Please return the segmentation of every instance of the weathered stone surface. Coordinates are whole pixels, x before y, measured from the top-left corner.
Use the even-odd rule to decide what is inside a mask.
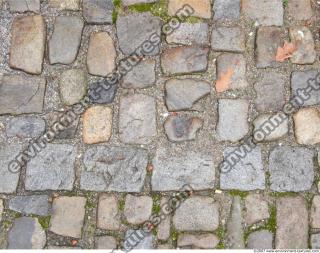
[[[243,249],[245,248],[244,235],[243,225],[242,224],[243,220],[241,208],[241,198],[238,196],[234,196],[228,221],[227,222],[227,236],[226,240],[227,246],[230,249]]]
[[[194,16],[207,19],[211,18],[211,1],[209,0],[196,0],[198,1],[190,0],[169,0],[168,5],[168,14],[171,16],[176,16],[180,9],[181,10],[184,6],[185,5],[189,5],[193,10],[192,16]]]
[[[208,197],[201,197],[192,197],[185,200],[179,207],[175,212],[175,214],[173,217],[173,223],[175,227],[178,231],[213,231],[218,228],[219,224],[219,209],[217,205],[212,198]]]
[[[45,129],[45,122],[42,118],[34,116],[23,116],[19,117],[11,118],[8,122],[6,128],[6,133],[8,137],[28,138],[32,138],[40,136],[44,131]]]
[[[3,78],[0,78],[0,114],[12,114],[35,113],[41,113],[43,108],[44,95],[46,82],[45,79],[36,77],[28,77],[17,75],[4,75]]]
[[[85,190],[100,191],[132,192],[140,192],[143,187],[146,174],[146,170],[148,162],[148,154],[144,149],[125,148],[115,147],[97,146],[86,150],[84,157],[84,164],[85,168],[82,172],[81,177],[81,188]]]
[[[293,52],[291,59],[290,57],[292,63],[301,64],[311,64],[315,62],[316,58],[315,44],[314,41],[311,31],[306,27],[302,26],[299,26],[295,27],[290,27],[289,31],[291,42],[296,46],[296,50],[297,51]]]
[[[60,91],[60,96],[63,103],[67,105],[73,105],[81,101],[81,100],[84,96],[86,94],[87,88],[87,79],[86,72],[80,69],[71,69],[63,72],[61,75],[59,87]]]
[[[284,114],[280,113],[282,114],[260,114],[253,122],[254,129],[253,132],[253,136],[255,140],[255,141],[259,142],[266,141],[273,141],[282,137],[289,133],[289,122],[288,117]]]
[[[209,43],[209,37],[208,24],[204,23],[197,23],[193,24],[189,23],[181,23],[179,27],[172,32],[167,35],[166,40],[169,44],[173,44],[192,45],[196,44],[203,45],[208,45]]]
[[[157,134],[156,123],[156,103],[153,97],[141,94],[133,94],[121,98],[120,101],[119,131],[120,139],[123,143],[134,144],[147,144],[151,142]]]
[[[58,64],[56,63],[65,64],[70,64],[76,59],[80,45],[83,27],[84,27],[84,23],[82,19],[76,16],[58,16],[55,20],[53,33],[50,39],[48,44],[49,48],[49,59],[51,64]]]
[[[141,224],[149,219],[152,213],[152,209],[153,203],[152,198],[148,196],[136,196],[128,194],[125,201],[124,215],[129,223],[134,224],[136,225]]]
[[[234,142],[238,141],[244,137],[248,133],[249,129],[248,120],[248,114],[249,104],[247,100],[239,99],[219,99],[219,121],[217,127],[217,136],[220,141],[230,141]]]
[[[272,242],[273,244],[273,234],[267,230],[260,230],[262,231],[257,231],[250,234],[248,238],[248,248],[251,249],[272,249],[273,247]]]
[[[166,215],[166,216],[157,227],[157,239],[159,240],[166,241],[169,239],[171,230],[171,217],[170,215]],[[166,204],[169,204],[170,197],[163,197],[161,200],[160,205],[162,213],[164,208],[165,208]]]
[[[19,178],[20,174],[20,171],[10,171],[9,168],[11,161],[13,161],[20,152],[22,150],[22,146],[17,144],[13,144],[9,145],[8,143],[2,143],[0,146],[0,193],[13,193],[15,192],[18,185]]]
[[[215,171],[212,157],[208,155],[191,151],[186,151],[181,154],[175,154],[164,148],[158,148],[153,163],[154,168],[152,178],[152,191],[176,191],[181,189],[184,185],[188,184],[195,190],[214,189]]]
[[[0,199],[0,223],[2,219],[2,215],[4,210],[4,206],[3,201],[4,200]]]
[[[257,109],[261,112],[274,111],[278,111],[282,110],[285,103],[285,89],[284,87],[285,83],[284,76],[280,74],[272,72],[266,72],[263,76],[261,80],[257,82],[254,86],[255,90],[257,94],[257,98],[255,100],[255,104]]]
[[[289,1],[288,2],[288,13],[290,17],[296,20],[307,20],[311,18],[313,14],[310,0],[291,0]]]
[[[167,49],[162,53],[161,58],[161,65],[163,70],[166,75],[179,74],[189,73],[196,72],[202,72],[207,69],[208,61],[208,56],[209,48],[196,45],[192,46],[181,46]]]
[[[143,88],[147,88],[154,85],[156,81],[155,66],[156,63],[154,59],[146,59],[141,61],[138,65],[134,66],[131,71],[130,71],[123,77],[122,84],[121,84],[123,88],[131,88],[136,89]]]
[[[164,126],[166,134],[170,141],[177,142],[192,140],[194,140],[196,137],[197,132],[202,128],[203,124],[203,120],[197,117],[191,117],[184,115],[182,116],[171,116],[167,118],[164,124]]]
[[[74,146],[66,144],[47,144],[45,152],[40,152],[33,158],[29,161],[27,165],[25,186],[26,190],[72,190],[75,177],[74,165],[76,156],[76,149]]]
[[[283,24],[283,14],[284,16],[283,2],[280,0],[265,0],[259,1],[259,4],[257,4],[256,0],[243,0],[242,3],[242,10],[245,15],[252,19],[256,21],[261,25],[266,26],[282,26]]]
[[[49,6],[56,8],[60,10],[67,10],[78,11],[80,8],[80,0],[49,0]]]
[[[79,116],[74,114],[71,118],[69,115],[64,112],[57,111],[53,111],[46,115],[47,117],[47,126],[48,126],[53,128],[54,127],[56,123],[60,123],[63,127],[64,128],[59,128],[59,132],[56,134],[55,139],[70,139],[74,138],[78,127],[79,121]]]
[[[82,227],[84,222],[85,210],[86,198],[82,197],[58,197],[53,200],[51,222],[49,230],[54,233],[59,235],[72,237],[77,238],[81,238],[82,231]]]
[[[172,79],[167,81],[165,86],[166,100],[166,105],[169,111],[191,110],[194,109],[194,104],[202,98],[210,93],[211,89],[210,84],[206,82],[194,79]]]
[[[95,104],[108,104],[113,102],[118,88],[118,84],[109,84],[107,80],[103,80],[91,83],[90,82],[90,87],[88,92],[90,101]]]
[[[11,43],[9,64],[11,68],[13,68],[24,71],[31,74],[41,74],[42,70],[46,36],[46,25],[44,20],[42,16],[38,15],[32,16],[19,16],[15,17],[12,24],[11,33]]]
[[[154,248],[153,244],[154,236],[153,237],[152,233],[147,233],[143,230],[135,230],[129,229],[125,234],[125,239],[123,244],[124,248],[124,250],[129,251],[133,250],[132,249],[136,250],[147,249],[152,249]]]
[[[217,82],[225,79],[226,75],[228,77],[230,72],[230,74],[231,74],[227,81],[227,86],[222,89],[216,85],[216,88],[218,92],[228,90],[230,90],[243,89],[250,85],[249,84],[246,79],[246,61],[243,55],[239,54],[228,53],[224,53],[224,54],[219,55],[217,59]]]
[[[139,55],[157,55],[159,51],[161,39],[161,21],[158,17],[152,16],[150,13],[146,12],[142,13],[131,14],[123,16],[119,16],[116,23],[118,42],[119,40],[119,46],[122,52],[127,55],[131,55],[135,52]]]
[[[48,200],[50,198],[46,195],[33,195],[31,196],[18,196],[14,197],[9,200],[9,209],[19,212],[25,215],[31,214],[36,215],[43,216],[47,216],[49,213],[49,208],[50,208]]]
[[[25,1],[19,0],[8,0],[8,1],[10,12],[17,12],[21,13],[26,12],[33,12],[38,13],[40,10],[40,0],[23,0]]]
[[[114,9],[114,5],[112,0],[83,0],[83,15],[87,23],[92,24],[111,24],[112,22],[112,14]]]
[[[219,240],[216,235],[212,234],[203,234],[199,235],[185,234],[181,234],[183,235],[179,235],[178,239],[177,244],[178,247],[198,249],[213,249],[218,245],[219,241]]]
[[[311,224],[312,228],[320,229],[320,195],[315,195],[312,202],[311,212],[310,217],[311,215]]]
[[[109,250],[113,249],[117,249],[117,242],[115,238],[111,236],[100,236],[95,238],[95,248],[98,249],[109,249]]]
[[[292,96],[293,98],[298,97],[300,97],[299,102],[300,107],[301,106],[307,106],[320,104],[320,90],[315,83],[317,75],[320,74],[320,72],[315,70],[309,70],[305,71],[295,71],[292,73],[291,80]],[[302,92],[299,90],[306,90],[307,95],[309,96],[304,96]],[[309,92],[307,92],[311,89],[307,87],[311,87],[313,89]],[[302,102],[300,102],[301,99]]]
[[[300,144],[308,145],[312,145],[320,143],[320,131],[319,127],[320,121],[320,110],[317,108],[303,108],[305,109],[300,109],[298,112],[293,115],[294,123],[294,128],[296,141]]]
[[[245,32],[239,27],[218,27],[213,29],[212,33],[211,46],[213,50],[218,51],[242,52],[245,50]]]
[[[269,214],[269,210],[268,203],[261,194],[249,194],[245,199],[245,205],[246,213],[245,220],[246,224],[247,224],[251,225],[260,221],[268,219],[270,215]]]
[[[111,230],[118,230],[120,227],[120,217],[121,213],[118,209],[118,200],[115,195],[105,194],[101,194],[99,198],[98,210],[97,227],[102,229]]]
[[[160,1],[158,0],[124,0],[121,2],[123,6],[127,6],[136,4],[149,3],[154,3]]]
[[[320,234],[312,234],[310,237],[311,248],[314,249],[320,249]]]
[[[239,0],[218,0],[214,1],[213,9],[214,13],[214,20],[218,21],[222,21],[231,20],[231,21],[238,20],[240,17],[240,9],[241,1]]]
[[[313,183],[314,177],[313,159],[315,154],[312,150],[306,148],[298,147],[294,147],[284,146],[275,148],[270,154],[269,161],[269,168],[270,174],[271,190],[279,192],[284,192],[288,191],[297,192],[310,190]]]
[[[281,64],[277,62],[276,61],[276,56],[278,48],[283,46],[282,33],[283,35],[281,28],[273,27],[262,27],[258,29],[256,39],[256,50],[255,54],[256,60],[256,66],[259,68],[273,67],[277,67]],[[258,5],[255,3],[256,7],[261,5]]]
[[[45,231],[44,231],[36,218],[26,217],[22,217],[15,220],[13,225],[11,229],[8,234],[8,249],[43,249],[46,243],[46,235]]]
[[[89,44],[87,55],[87,64],[88,72],[93,75],[101,76],[105,77],[114,70],[116,66],[115,62],[116,58],[116,52],[113,40],[108,33],[104,32],[96,32],[91,34]]]
[[[260,147],[258,146],[248,152],[248,148],[243,145],[239,147],[231,147],[227,148],[224,152],[224,161],[232,164],[228,170],[222,170],[220,176],[220,185],[221,189],[235,189],[243,191],[258,190],[258,189],[263,190],[265,189],[265,174],[263,166]],[[237,158],[238,162],[234,164],[232,163],[235,158]]]
[[[277,200],[277,228],[275,241],[275,245],[277,249],[304,249],[308,248],[308,213],[305,200],[301,197],[285,197]]]
[[[86,110],[83,116],[83,139],[84,143],[89,144],[93,144],[97,143],[106,142],[110,139],[112,131],[112,120],[113,114],[111,108],[106,106],[99,105],[97,106],[93,106]]]
[[[161,250],[165,250],[174,249],[172,245],[168,243],[166,243],[164,244],[159,245],[158,243],[157,249]]]

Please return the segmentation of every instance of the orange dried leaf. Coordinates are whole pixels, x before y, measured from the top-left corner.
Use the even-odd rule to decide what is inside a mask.
[[[293,43],[291,43],[285,42],[283,47],[278,47],[277,53],[276,56],[276,61],[278,62],[282,62],[291,57],[292,57],[292,55],[297,49],[295,44]]]
[[[76,246],[78,242],[77,240],[72,240],[71,243],[72,246]]]
[[[233,68],[229,67],[226,72],[223,72],[220,77],[216,82],[216,91],[219,92],[223,92],[229,89],[230,82],[234,72]]]

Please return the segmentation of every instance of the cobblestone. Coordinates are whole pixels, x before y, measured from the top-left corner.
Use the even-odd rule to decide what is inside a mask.
[[[250,234],[248,238],[248,248],[251,249],[271,249],[273,244],[273,234],[267,230],[260,230],[262,231],[257,231]]]
[[[115,195],[102,194],[99,198],[98,209],[98,213],[97,226],[102,229],[113,230],[118,230],[120,227],[120,213],[118,209],[118,200]]]
[[[114,9],[114,5],[112,0],[83,0],[83,6],[82,4],[83,10],[83,15],[87,23],[92,24],[111,24],[112,22],[112,13]]]
[[[178,237],[177,246],[183,248],[189,248],[189,247],[197,249],[214,249],[217,245],[219,242],[219,240],[215,235],[211,234],[194,235],[190,234],[182,234],[182,235]]]
[[[249,194],[245,199],[245,205],[246,211],[245,222],[250,225],[251,225],[258,222],[263,220],[267,220],[270,217],[269,210],[268,202],[266,201],[262,195],[256,194]]]
[[[24,1],[18,0],[8,0],[9,8],[11,12],[17,12],[21,13],[26,12],[33,12],[38,13],[40,10],[40,0],[28,0]]]
[[[141,224],[149,219],[150,215],[151,217],[153,203],[152,198],[147,196],[138,196],[128,195],[127,194],[125,203],[124,214],[128,222],[137,225],[137,224]]]
[[[311,227],[319,229],[320,227],[320,197],[318,194],[316,197],[315,195],[312,202],[311,213]]]
[[[45,130],[45,121],[39,117],[33,116],[23,116],[15,118],[11,118],[6,127],[6,133],[8,137],[28,138],[32,138],[40,136]]]
[[[214,3],[213,7],[214,15],[213,19],[217,21],[221,21],[232,20],[230,21],[238,20],[240,17],[240,9],[241,1],[239,0],[215,0]]]
[[[96,249],[107,249],[111,250],[112,249],[116,249],[117,247],[117,242],[115,238],[111,236],[100,236],[95,239]]]
[[[240,52],[243,52],[245,49],[245,34],[243,30],[241,28],[237,27],[218,27],[212,30],[212,36],[211,45],[213,50],[218,51]]]
[[[32,214],[34,215],[45,216],[49,215],[49,211],[50,207],[49,202],[49,197],[46,195],[32,195],[30,196],[16,196],[9,200],[9,209],[19,212],[25,215]]]

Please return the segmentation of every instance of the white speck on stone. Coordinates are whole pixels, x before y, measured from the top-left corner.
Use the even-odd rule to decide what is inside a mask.
[[[299,29],[298,33],[302,39],[303,37],[304,39],[304,35],[303,31],[300,31]]]
[[[260,25],[258,21],[257,20],[254,24],[255,27],[258,27]]]
[[[254,32],[250,32],[249,35],[250,37],[253,36]]]
[[[215,193],[217,194],[221,194],[223,192],[220,190],[216,190]]]

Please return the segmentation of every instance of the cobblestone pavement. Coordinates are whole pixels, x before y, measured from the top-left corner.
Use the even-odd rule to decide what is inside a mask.
[[[152,216],[161,213],[163,205],[169,202],[186,184],[194,189],[171,214],[162,216],[160,224],[151,226],[152,232],[143,235],[134,247],[166,249],[185,248],[320,248],[320,90],[319,34],[320,2],[313,0],[186,0],[0,0],[0,248],[97,248],[104,249],[123,248],[132,235],[143,234],[143,224]],[[72,106],[80,102],[89,91],[106,82],[106,77],[152,34],[161,35],[161,44],[151,51],[145,48],[143,59],[116,84],[99,91],[100,97],[90,97],[90,105],[64,129],[43,149],[28,143],[43,135]],[[173,33],[165,33],[161,28],[186,3],[195,11]],[[11,171],[7,167],[22,150],[28,151],[31,158],[21,170]],[[280,111],[286,112],[284,119],[274,129],[265,123]],[[270,133],[262,138],[256,133],[263,128]],[[226,171],[221,169],[225,161],[234,162]],[[246,143],[253,138],[252,146]]]

